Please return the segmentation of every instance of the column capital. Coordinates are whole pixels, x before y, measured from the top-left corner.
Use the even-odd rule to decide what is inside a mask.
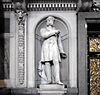
[[[23,25],[25,20],[25,18],[27,14],[26,8],[26,4],[22,2],[15,2],[14,5],[15,16],[16,16],[18,21],[18,25]]]

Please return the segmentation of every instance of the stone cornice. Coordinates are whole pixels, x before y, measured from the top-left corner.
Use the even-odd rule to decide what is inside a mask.
[[[70,10],[75,10],[76,8],[76,3],[28,3],[27,8],[29,11],[33,11],[31,10],[36,11],[54,11],[59,10],[57,11]]]
[[[15,8],[14,7],[13,3],[9,2],[10,3],[2,3],[2,9],[0,9],[0,10],[7,11],[11,11]]]
[[[61,11],[63,11],[66,10],[64,11],[69,10],[75,10],[77,6],[76,3],[28,3],[26,6],[28,11],[58,11],[56,10]],[[10,3],[3,3],[2,6],[2,10],[5,11],[13,11],[14,9],[14,4],[9,2]]]
[[[78,2],[74,2],[73,0],[72,1],[68,1],[64,2],[65,1],[59,2],[55,1],[54,3],[53,1],[51,2],[48,0],[48,2],[44,2],[43,0],[43,3],[38,0],[35,1],[35,0],[34,1],[34,3],[32,2],[30,2],[26,0],[24,2],[25,4],[25,8],[27,8],[27,11],[71,11],[69,10],[74,11],[72,10],[79,12],[86,12],[95,11],[93,12],[97,11],[95,12],[100,12],[100,1],[94,1],[96,0],[91,1],[89,0],[85,1],[79,0],[75,0]],[[4,2],[0,3],[0,11],[13,11],[14,9],[15,2]]]

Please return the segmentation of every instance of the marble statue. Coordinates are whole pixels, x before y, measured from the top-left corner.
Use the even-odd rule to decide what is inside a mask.
[[[64,52],[61,40],[60,34],[60,30],[55,28],[54,26],[55,18],[52,16],[48,16],[46,20],[47,20],[47,24],[46,28],[44,28],[40,29],[40,33],[42,37],[44,40],[42,45],[41,54],[41,59],[39,63],[39,74],[41,77],[41,84],[52,84],[54,83],[62,85],[63,84],[60,80],[60,68],[61,58],[65,58],[67,57],[65,52]]]

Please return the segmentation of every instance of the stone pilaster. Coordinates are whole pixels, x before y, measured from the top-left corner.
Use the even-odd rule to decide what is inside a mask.
[[[16,9],[15,11],[16,19],[16,87],[26,87],[26,12],[24,10],[20,9]]]

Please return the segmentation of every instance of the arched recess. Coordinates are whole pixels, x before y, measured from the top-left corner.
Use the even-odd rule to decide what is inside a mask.
[[[54,26],[57,30],[58,28],[61,32],[61,38],[64,50],[66,52],[67,56],[67,58],[66,59],[62,59],[62,63],[60,65],[60,69],[61,67],[60,71],[61,75],[60,73],[61,79],[61,80],[65,85],[69,85],[69,34],[70,30],[69,23],[65,23],[62,19],[56,16],[52,16],[56,19],[55,20]],[[46,18],[49,16],[45,17],[39,21],[37,25],[36,24],[35,33],[35,63],[36,77],[36,85],[38,86],[40,83],[40,78],[38,74],[38,65],[40,60],[41,54],[41,48],[43,40],[40,34],[40,29],[42,28],[46,28]]]

